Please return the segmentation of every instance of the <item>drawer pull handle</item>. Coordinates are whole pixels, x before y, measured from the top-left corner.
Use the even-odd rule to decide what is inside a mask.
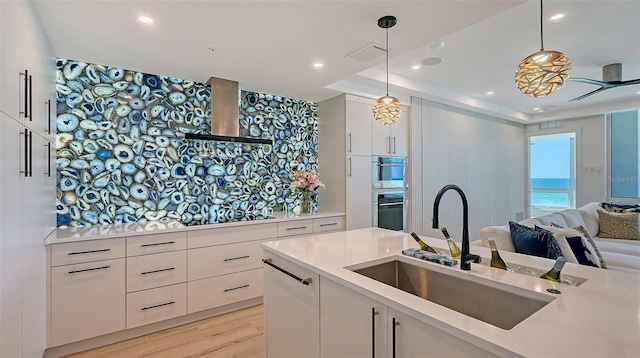
[[[312,279],[310,278],[303,279],[291,273],[272,263],[272,258],[267,258],[269,259],[262,259],[262,262],[276,269],[281,272],[298,281],[304,285],[309,285],[312,281]]]
[[[320,227],[331,226],[338,225],[338,223],[336,222],[332,222],[334,223],[321,224]]]
[[[250,257],[250,255],[246,255],[244,256],[236,257],[232,258],[228,258],[223,260],[225,262],[237,260],[241,259],[245,259]]]
[[[170,267],[170,268],[161,269],[157,270],[142,272],[141,275],[143,275],[162,272],[174,270],[176,269],[174,267]]]
[[[303,226],[299,227],[295,227],[287,228],[287,230],[296,230],[305,229],[308,227],[306,226]]]
[[[246,284],[244,285],[232,288],[226,289],[223,291],[226,292],[232,291],[236,290],[249,287],[250,285],[248,284]]]
[[[67,254],[69,255],[88,254],[90,253],[107,252],[111,250],[112,249],[102,249],[100,250],[85,251],[81,252],[71,252]]]
[[[98,270],[107,269],[111,267],[109,265],[107,266],[92,268],[88,269],[78,270],[69,271],[68,273],[71,274],[84,272]]]
[[[140,310],[142,311],[146,310],[160,307],[174,304],[176,303],[175,301],[171,301],[169,302],[160,304],[152,306],[144,307]]]
[[[174,241],[168,241],[170,242],[165,242],[149,244],[144,244],[140,246],[142,247],[146,247],[162,245],[168,245],[173,244],[176,242]]]

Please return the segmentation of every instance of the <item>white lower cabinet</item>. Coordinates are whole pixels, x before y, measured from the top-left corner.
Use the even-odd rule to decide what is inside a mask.
[[[187,274],[187,250],[178,251],[131,257],[127,257],[127,293],[148,289],[171,285],[186,282]]]
[[[51,267],[51,345],[56,346],[125,329],[125,283],[124,279],[125,271],[125,258],[115,259]]]
[[[127,294],[126,303],[127,308],[126,313],[126,328],[130,329],[136,327],[184,315],[186,314],[187,301],[186,292],[186,283],[179,284],[156,288]]]
[[[320,327],[321,357],[385,357],[387,353],[387,306],[323,277],[321,281],[320,302]]]
[[[234,273],[200,280],[188,282],[188,313],[192,313],[233,303],[261,296],[263,291],[262,268]]]
[[[277,256],[266,253],[265,259],[271,259],[270,263],[286,272],[281,271],[268,265],[264,266],[264,292],[263,299],[265,311],[264,317],[265,337],[265,357],[320,357],[320,325],[319,310],[320,288],[319,276],[314,273]],[[301,279],[312,279],[307,286],[286,273],[296,276]]]

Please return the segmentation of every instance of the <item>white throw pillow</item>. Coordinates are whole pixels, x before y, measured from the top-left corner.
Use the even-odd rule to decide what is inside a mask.
[[[559,232],[557,228],[552,226],[538,226],[541,228],[551,232],[559,245],[563,255],[567,261],[567,262],[572,263],[578,264],[578,261],[569,244],[566,238],[563,234]]]

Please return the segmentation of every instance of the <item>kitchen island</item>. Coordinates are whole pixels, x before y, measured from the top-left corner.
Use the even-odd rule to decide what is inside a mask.
[[[365,229],[310,236],[294,240],[281,240],[263,243],[264,259],[296,277],[291,277],[274,268],[265,268],[264,292],[266,349],[267,356],[291,355],[302,356],[435,356],[456,355],[460,356],[595,357],[639,357],[640,351],[640,276],[567,263],[561,273],[578,278],[580,286],[571,286],[473,263],[470,271],[461,271],[458,266],[449,267],[404,256],[401,249],[418,246],[409,234],[376,228]],[[543,306],[510,329],[504,329],[421,298],[355,272],[359,268],[396,259],[448,275],[455,279],[468,280],[518,296],[525,296],[544,302]],[[508,263],[547,269],[554,265],[552,260],[506,252],[501,254]],[[445,240],[422,237],[427,244],[440,249],[447,248]],[[470,250],[488,260],[490,253],[488,248],[472,246]],[[549,288],[561,290],[561,295],[547,292]],[[477,304],[472,299],[467,305]]]

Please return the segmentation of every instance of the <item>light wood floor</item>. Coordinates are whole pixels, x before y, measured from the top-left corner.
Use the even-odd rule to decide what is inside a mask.
[[[263,328],[263,305],[252,307],[166,330],[68,356],[74,358],[98,357],[102,358],[113,357],[123,358],[132,357],[165,357],[169,358],[186,357],[192,358],[199,357],[264,357]]]

